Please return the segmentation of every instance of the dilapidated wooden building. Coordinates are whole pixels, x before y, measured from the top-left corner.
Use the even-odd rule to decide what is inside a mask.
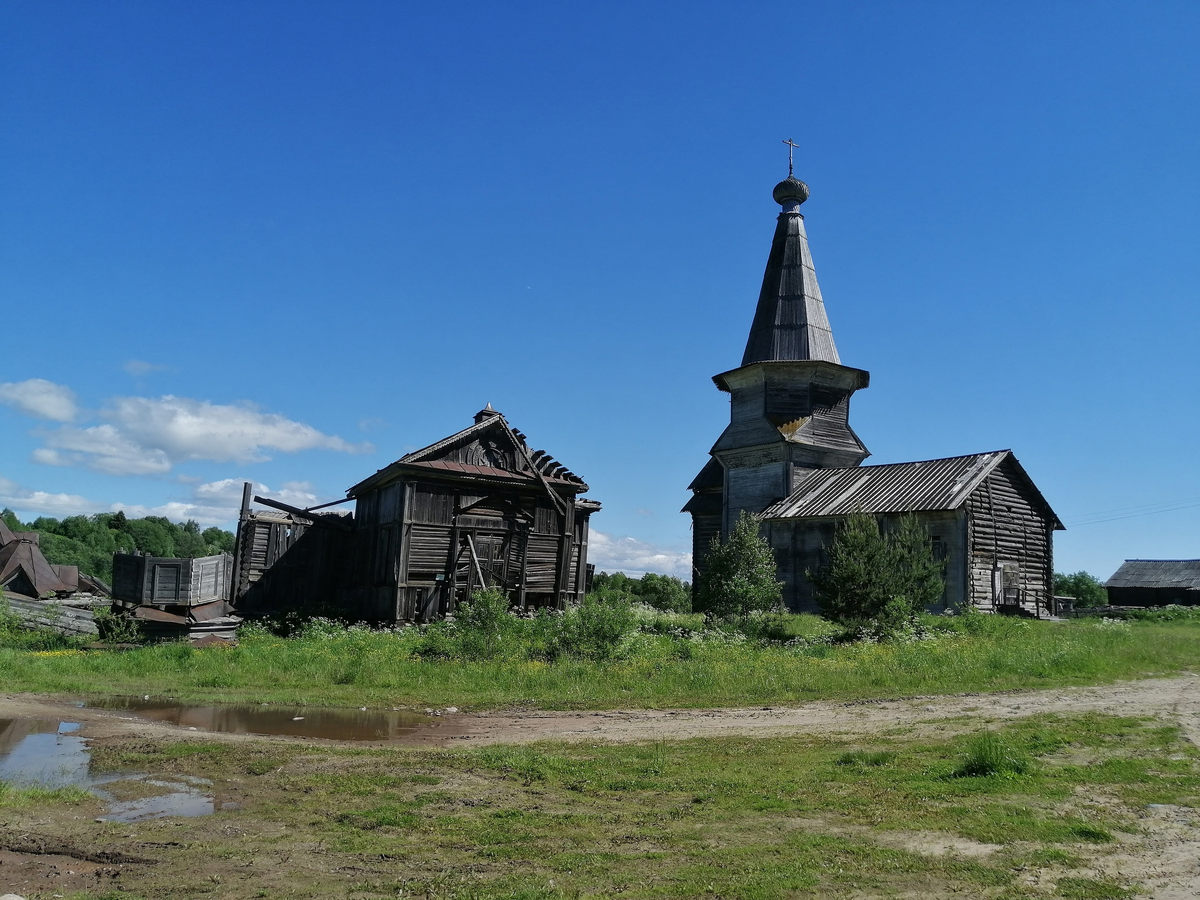
[[[791,175],[774,188],[773,199],[782,206],[741,366],[713,377],[718,388],[730,395],[730,423],[710,451],[710,458],[688,488],[694,493],[683,511],[692,514],[694,574],[700,576],[712,539],[726,536],[743,510],[759,517],[775,551],[786,607],[799,612],[816,608],[806,571],[819,568],[839,522],[857,510],[878,516],[885,528],[905,513],[917,513],[929,530],[936,551],[946,562],[946,591],[940,607],[972,604],[984,610],[1039,612],[1052,608],[1052,532],[1064,527],[1013,454],[1006,450],[960,457],[888,465],[862,466],[870,453],[849,424],[850,399],[855,392],[870,386],[869,372],[842,365],[817,281],[800,206],[809,196],[808,186]]]
[[[589,516],[601,505],[578,496],[589,489],[585,482],[543,451],[530,449],[524,436],[489,405],[477,414],[473,425],[441,441],[407,455],[351,488],[347,495],[355,501],[353,605],[373,612],[372,618],[425,622],[453,612],[457,604],[480,586],[505,590],[518,608],[558,607],[582,598],[586,590]]]
[[[348,490],[346,499],[355,502],[353,515],[331,516],[271,503],[279,512],[244,511],[239,531],[239,608],[257,614],[318,605],[352,618],[384,623],[425,622],[453,614],[458,604],[482,586],[503,590],[518,608],[562,607],[582,598],[587,589],[589,517],[601,504],[581,497],[588,484],[542,450],[531,450],[524,435],[488,404],[468,428],[403,457]]]

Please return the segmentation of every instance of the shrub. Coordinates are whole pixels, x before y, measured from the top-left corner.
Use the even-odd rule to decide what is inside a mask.
[[[1109,605],[1107,592],[1100,580],[1082,570],[1071,574],[1055,573],[1053,588],[1056,595],[1074,597],[1076,608],[1087,608]]]
[[[779,609],[782,583],[776,578],[776,560],[768,542],[759,534],[759,519],[742,510],[729,538],[722,544],[715,536],[705,559],[705,569],[698,581],[697,610],[711,619],[739,616]]]
[[[459,607],[453,628],[458,638],[458,657],[470,659],[494,659],[505,651],[506,638],[515,630],[516,620],[509,612],[509,600],[501,590],[490,588],[473,594],[469,601]]]
[[[601,602],[588,595],[581,605],[569,610],[558,618],[558,634],[553,645],[554,655],[568,655],[591,660],[601,661],[614,658],[622,641],[637,629],[637,618],[628,600],[616,600]]]
[[[541,610],[535,618],[520,618],[510,613],[506,596],[497,589],[474,593],[469,603],[461,604],[456,621],[435,623],[429,626],[414,652],[421,657],[473,660],[508,658],[551,661],[566,656],[597,661],[615,659],[619,654],[621,644],[638,629],[637,615],[628,599],[601,600],[589,595],[582,604],[565,611]]]
[[[115,613],[110,609],[96,610],[95,621],[101,639],[112,644],[127,643],[143,643],[144,637],[140,625],[136,619],[129,615]]]
[[[833,544],[827,550],[829,562],[818,571],[806,573],[814,585],[819,606],[826,617],[845,626],[866,629],[881,637],[894,635],[913,628],[917,615],[941,596],[944,588],[943,563],[935,559],[927,531],[915,515],[902,517],[897,528],[888,534],[883,534],[874,516],[856,512],[838,527]]]
[[[690,585],[676,577],[646,572],[637,584],[636,597],[642,603],[665,612],[688,613],[692,612],[692,598]]]

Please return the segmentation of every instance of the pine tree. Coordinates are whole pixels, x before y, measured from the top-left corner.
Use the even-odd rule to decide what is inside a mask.
[[[759,533],[759,519],[743,510],[724,544],[714,537],[705,560],[705,569],[698,581],[696,609],[711,618],[721,618],[777,609],[782,596],[782,583],[776,578],[776,559],[768,543]]]
[[[827,549],[828,561],[819,571],[806,573],[816,589],[816,597],[823,614],[833,621],[852,627],[867,627],[881,634],[892,633],[910,623],[916,615],[942,596],[944,563],[935,559],[927,530],[915,515],[905,515],[893,532],[883,535],[875,516],[855,512],[839,526],[833,544]]]

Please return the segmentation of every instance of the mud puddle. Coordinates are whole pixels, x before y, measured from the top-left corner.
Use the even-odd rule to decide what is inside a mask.
[[[52,789],[71,787],[83,788],[105,802],[105,812],[97,819],[105,821],[131,822],[170,816],[197,816],[211,814],[214,808],[211,781],[185,776],[158,777],[142,773],[112,773],[93,775],[90,770],[91,758],[86,739],[78,734],[79,723],[40,719],[0,719],[0,781],[18,788],[41,787]]]
[[[444,719],[407,710],[377,710],[301,707],[292,708],[244,704],[216,705],[193,704],[165,699],[141,698],[88,703],[92,707],[126,711],[139,717],[201,731],[225,733],[314,738],[351,742],[372,741],[402,741],[419,737],[430,729],[440,727]]]

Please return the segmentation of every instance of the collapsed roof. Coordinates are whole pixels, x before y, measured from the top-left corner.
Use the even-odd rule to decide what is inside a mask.
[[[49,593],[77,591],[79,586],[78,568],[74,566],[56,566],[47,561],[39,547],[40,535],[36,532],[14,532],[0,519],[0,587],[12,593],[37,598]]]

